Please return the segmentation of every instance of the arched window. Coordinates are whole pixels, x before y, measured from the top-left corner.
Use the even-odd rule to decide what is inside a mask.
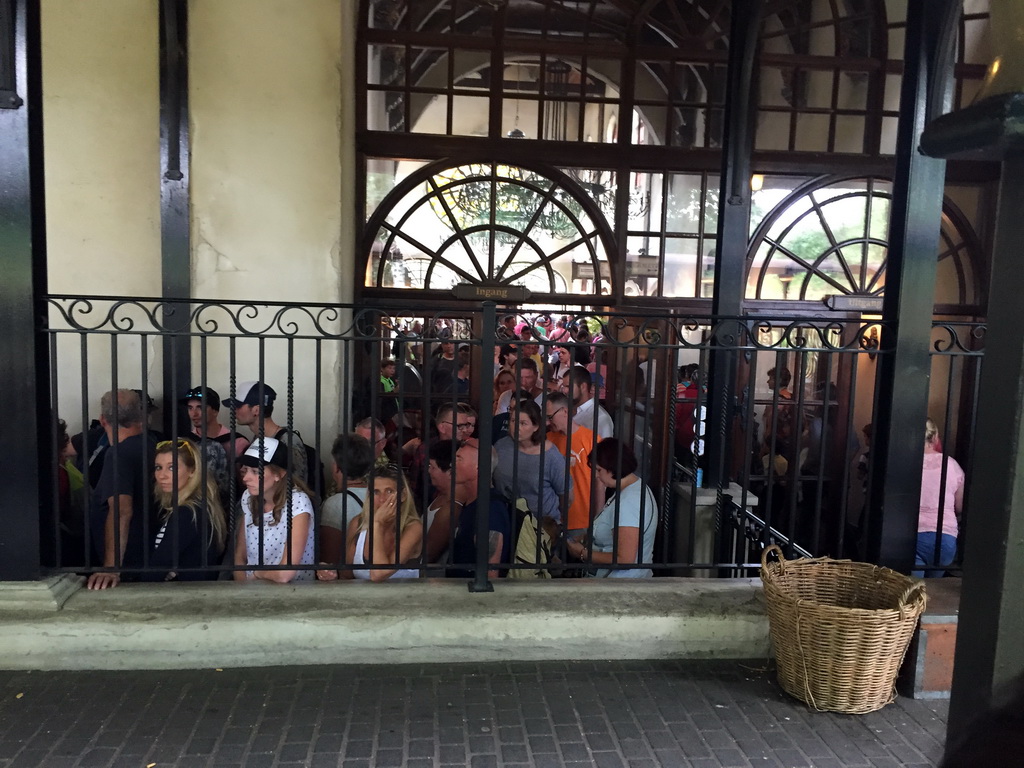
[[[602,211],[572,178],[555,169],[537,169],[486,162],[457,165],[435,164],[417,170],[383,199],[367,230],[375,232],[365,285],[378,288],[414,288],[433,291],[448,291],[458,284],[493,286],[522,285],[535,294],[554,296],[568,293],[591,298],[610,293],[608,260],[613,238]]]
[[[833,295],[880,296],[884,293],[892,183],[885,179],[824,177],[795,186],[792,178],[768,177],[754,197],[754,215],[757,225],[751,239],[748,258],[747,300],[819,301]],[[939,268],[936,293],[940,302],[961,305],[982,303],[978,266],[984,258],[976,235],[959,209],[948,198],[945,202],[938,256]]]
[[[407,289],[441,291],[458,281],[526,285],[539,293],[608,297],[601,303],[640,302],[707,307],[722,255],[714,252],[732,4],[709,0],[362,0],[357,83],[357,181],[363,190],[361,254],[368,268],[357,294]],[[760,31],[753,168],[800,176],[808,167],[849,177],[892,174],[906,4],[889,0],[782,0],[766,4]],[[791,280],[789,291],[809,297],[830,291],[871,292],[869,277],[881,253],[873,231],[885,195],[873,202],[871,232],[855,255],[848,244],[821,251],[821,260],[793,266],[811,274],[806,286]],[[957,104],[970,97],[982,76],[984,13],[963,14],[955,91]],[[452,194],[411,186],[403,193],[431,197],[406,219],[405,208],[417,201],[392,197],[398,186],[429,164],[464,169],[469,157],[492,166],[474,182],[439,176],[433,182]],[[537,206],[548,190],[535,173],[556,187],[547,204]],[[607,219],[608,237],[588,235],[601,228],[598,218]],[[485,216],[475,205],[485,200],[495,207]],[[559,168],[568,182],[537,168]],[[536,222],[523,214],[540,210]]]

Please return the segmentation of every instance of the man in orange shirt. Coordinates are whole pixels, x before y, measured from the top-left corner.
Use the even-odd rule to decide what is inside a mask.
[[[546,398],[546,410],[548,430],[547,439],[554,443],[567,459],[573,490],[564,526],[568,535],[576,535],[587,531],[590,525],[595,491],[592,482],[590,462],[590,454],[599,439],[589,428],[575,424],[572,420],[572,404],[567,395],[560,393],[552,393]]]

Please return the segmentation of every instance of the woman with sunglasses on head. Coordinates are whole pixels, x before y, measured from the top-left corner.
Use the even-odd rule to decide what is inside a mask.
[[[240,503],[243,514],[235,546],[235,565],[246,564],[252,569],[234,571],[236,581],[259,579],[281,583],[315,579],[313,570],[293,568],[266,568],[272,566],[312,565],[315,561],[313,506],[309,489],[297,476],[288,477],[288,447],[275,438],[256,437],[241,459],[243,469],[242,482],[245,488]]]
[[[154,463],[154,493],[157,505],[159,526],[151,550],[149,563],[152,570],[140,575],[141,581],[188,581],[217,579],[217,572],[212,568],[221,562],[226,536],[226,522],[213,473],[204,470],[196,446],[186,438],[175,441],[164,441],[156,445]]]
[[[653,575],[649,568],[628,568],[616,569],[600,566],[617,565],[633,565],[652,562],[658,512],[653,493],[636,473],[638,463],[631,448],[616,438],[607,438],[596,445],[591,455],[593,478],[613,493],[592,525],[592,540],[589,546],[573,538],[566,540],[569,554],[584,562],[598,567],[593,576],[616,578],[645,578]]]
[[[421,553],[423,537],[423,526],[416,509],[408,482],[398,465],[390,464],[373,472],[369,480],[370,490],[364,502],[362,512],[349,524],[347,562],[353,564],[353,569],[338,572],[340,577],[368,580],[378,582],[394,578],[418,578],[420,574],[417,568],[405,568],[401,566],[416,563]],[[390,568],[359,568],[366,565],[386,566]]]

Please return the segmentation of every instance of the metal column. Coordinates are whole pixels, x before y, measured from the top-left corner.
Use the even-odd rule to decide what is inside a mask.
[[[871,454],[873,469],[868,536],[868,559],[907,573],[914,561],[931,362],[929,352],[946,162],[922,155],[917,148],[925,124],[948,108],[956,25],[961,9],[960,0],[912,0],[908,5],[904,68],[896,152],[897,164],[893,192],[883,316],[892,332],[882,334],[881,346],[893,353],[879,356],[878,382],[874,437]]]
[[[43,490],[57,456],[49,430],[48,359],[40,325],[45,321],[46,259],[41,82],[40,0],[9,0],[0,5],[0,215],[0,328],[0,397],[7,407],[0,425],[0,461],[7,477],[4,525],[0,527],[0,580],[33,580],[40,576],[40,518],[47,495]]]
[[[1024,581],[1024,338],[1020,331],[1020,298],[1024,293],[1024,272],[1021,268],[1020,244],[1024,241],[1024,221],[1019,208],[1024,195],[1024,93],[993,97],[934,121],[922,137],[922,149],[938,157],[960,154],[966,149],[984,150],[987,158],[1003,160],[995,226],[984,365],[980,382],[973,476],[966,504],[972,523],[966,532],[963,577],[946,745],[955,747],[976,717],[1000,701],[1004,686],[1024,673],[1024,600],[1020,589]]]
[[[756,108],[753,85],[757,43],[764,3],[759,0],[736,0],[732,5],[723,142],[723,154],[714,282],[713,313],[716,317],[741,315],[746,281],[746,260],[751,189],[750,182]],[[707,482],[720,486],[728,483],[729,429],[738,365],[735,351],[716,350],[711,357],[710,372]]]
[[[160,0],[160,61],[161,212],[162,294],[165,299],[188,299],[191,295],[188,85],[188,51],[187,0]],[[177,399],[191,386],[191,351],[187,338],[163,337],[163,382],[165,431],[172,434],[170,419],[184,416],[176,406]],[[168,327],[181,327],[188,315],[189,305],[176,303],[163,306],[163,320]],[[179,433],[190,429],[186,421],[178,426]]]

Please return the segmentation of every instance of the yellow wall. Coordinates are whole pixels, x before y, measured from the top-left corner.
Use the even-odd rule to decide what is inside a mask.
[[[49,283],[49,291],[57,293],[152,296],[160,294],[159,86],[158,63],[158,5],[134,0],[42,0],[42,17],[44,137]],[[92,338],[88,351],[88,390],[84,413],[97,416],[99,396],[111,387],[113,346],[116,342],[118,384],[123,387],[141,387],[144,369],[151,384],[161,379],[157,345],[151,340],[147,345],[148,359],[143,363],[141,338],[122,334],[116,338]],[[62,336],[58,344],[58,408],[75,432],[82,421],[81,384],[83,365],[77,337]]]
[[[190,3],[190,83],[192,138],[192,233],[194,248],[194,295],[203,297],[305,301],[336,301],[339,296],[339,248],[341,225],[339,124],[341,101],[339,0],[304,0],[299,14],[293,0],[222,0]]]
[[[342,146],[351,154],[352,136],[341,139],[341,131],[352,132],[351,96],[343,100],[341,67],[351,72],[350,53],[354,47],[354,24],[341,18],[353,12],[343,0],[304,0],[299,14],[293,0],[196,0],[190,4],[190,84],[193,295],[200,298],[303,302],[336,302],[351,298],[351,212],[353,199],[351,159],[342,162]],[[275,420],[287,424],[287,377],[294,376],[293,423],[309,442],[313,443],[315,413],[319,410],[328,441],[337,422],[339,346],[318,346],[312,341],[295,341],[290,350],[287,341],[271,339],[265,343],[262,376],[257,342],[240,341],[236,349],[236,381],[263,379],[280,393]],[[216,339],[207,346],[208,382],[226,397],[230,363],[227,343]],[[245,327],[277,334],[279,327],[265,311]],[[292,311],[283,318],[313,331],[306,314]],[[317,380],[313,359],[320,361],[319,383],[323,394],[319,409],[313,399]],[[193,379],[200,380],[200,347],[194,346]],[[350,38],[342,46],[342,28]]]
[[[351,300],[354,230],[354,83],[340,73],[353,71],[356,5],[348,0],[304,0],[299,14],[293,0],[194,0],[189,8],[191,159],[192,294],[199,298],[334,303]],[[50,291],[159,297],[161,290],[159,55],[158,3],[135,0],[43,0],[44,94]],[[313,347],[312,342],[295,345],[295,424],[307,435],[314,433],[312,353],[319,354],[325,430],[337,421],[339,346]],[[150,339],[145,360],[138,336],[117,336],[118,385],[138,388],[144,379],[158,403],[162,397],[159,345]],[[75,429],[83,411],[80,397],[81,360],[74,336],[61,339],[59,405]],[[100,394],[110,387],[112,350],[108,338],[95,338],[88,347],[90,383],[85,411],[94,416]],[[205,357],[209,384],[227,394],[230,371],[226,344],[211,340]],[[284,395],[287,373],[285,344],[267,342],[265,379]],[[257,350],[240,344],[234,374],[237,381],[258,377]],[[201,373],[199,344],[194,345],[194,379]],[[260,317],[250,328],[266,328]]]
[[[42,0],[46,200],[50,291],[61,292],[160,295],[159,97],[157,4],[125,0]]]

